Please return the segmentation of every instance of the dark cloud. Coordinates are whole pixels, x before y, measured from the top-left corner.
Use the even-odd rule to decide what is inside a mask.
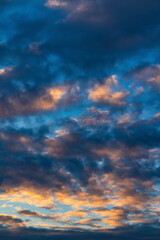
[[[18,227],[22,227],[24,226],[23,221],[15,216],[8,215],[4,214],[0,214],[0,225],[10,227],[16,227],[14,228]]]
[[[141,240],[146,238],[150,240],[153,239],[157,240],[159,236],[159,231],[157,228],[153,228],[150,226],[145,225],[141,227],[136,228],[138,229],[132,228],[125,228],[119,229],[113,233],[109,232],[100,233],[96,232],[89,232],[83,233],[78,231],[71,234],[71,232],[69,231],[60,233],[59,231],[42,230],[38,229],[24,229],[20,231],[17,233],[12,233],[5,230],[1,230],[1,235],[2,239],[10,239],[12,236],[12,239],[17,239],[17,238],[21,240],[28,239],[52,239],[53,237],[57,240],[62,239],[75,239],[75,238],[79,240],[84,239],[109,239],[113,240],[122,239],[128,239],[128,238],[137,240]]]

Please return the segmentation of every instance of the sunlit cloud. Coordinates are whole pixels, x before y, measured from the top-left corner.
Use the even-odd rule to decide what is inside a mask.
[[[48,0],[45,5],[48,7],[53,8],[62,7],[66,7],[68,5],[67,1],[59,0]]]
[[[55,109],[59,103],[61,99],[67,92],[67,88],[65,87],[55,87],[51,88],[48,88],[44,90],[38,92],[37,96],[34,96],[34,93],[25,92],[21,92],[19,96],[16,96],[18,95],[8,97],[5,102],[1,101],[0,103],[1,107],[0,114],[1,117],[18,115],[22,115],[31,114],[43,111],[49,111]],[[6,107],[3,106],[7,105],[6,106]]]
[[[12,71],[12,67],[7,67],[5,68],[1,68],[0,71],[0,76],[5,76],[5,75],[10,73]]]
[[[56,205],[53,200],[54,200],[53,196],[48,191],[41,189],[42,190],[37,190],[31,187],[26,188],[25,186],[20,187],[22,188],[12,189],[6,189],[6,192],[2,194],[1,193],[0,200],[4,200],[3,201],[7,199],[7,202],[12,203],[16,202],[19,203],[26,203],[30,205],[34,205],[40,207],[48,208],[52,208],[56,206]]]
[[[129,93],[125,91],[114,91],[110,88],[115,87],[119,86],[118,85],[118,82],[116,78],[116,76],[111,76],[110,78],[106,79],[104,84],[100,85],[101,84],[96,84],[94,88],[90,90],[89,89],[89,94],[88,98],[95,102],[96,102],[108,105],[115,106],[122,106],[126,105],[127,102],[126,101],[127,96]]]

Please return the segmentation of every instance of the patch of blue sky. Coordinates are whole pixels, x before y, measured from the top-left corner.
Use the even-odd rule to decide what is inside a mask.
[[[120,75],[125,73],[131,70],[132,69],[134,69],[140,65],[147,63],[154,64],[155,64],[156,61],[157,63],[157,59],[159,55],[157,48],[158,47],[153,47],[153,49],[142,49],[135,53],[137,54],[133,55],[132,55],[126,58],[122,58],[118,61],[116,63],[114,68],[116,69],[116,74],[120,74]]]

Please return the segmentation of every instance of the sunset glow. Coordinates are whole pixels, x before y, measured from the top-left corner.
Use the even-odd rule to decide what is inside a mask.
[[[13,0],[0,0],[0,11],[1,15],[0,26],[0,240],[53,240],[156,240],[160,239],[160,48],[160,0]]]

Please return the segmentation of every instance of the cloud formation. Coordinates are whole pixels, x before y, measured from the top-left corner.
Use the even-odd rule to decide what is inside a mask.
[[[105,83],[101,85],[97,84],[96,85],[92,90],[89,90],[89,94],[88,98],[95,102],[97,102],[105,105],[118,106],[123,106],[127,104],[126,100],[127,96],[129,93],[125,91],[113,91],[112,92],[111,87],[117,87],[118,83],[118,82],[115,75],[114,77],[114,75],[109,78],[105,80]]]
[[[77,1],[69,0],[47,0],[39,1],[1,0],[0,5],[1,18],[0,29],[0,169],[0,235],[2,240],[51,239],[110,239],[159,240],[160,203],[160,165],[159,161],[160,153],[160,100],[159,96],[160,84],[160,60],[159,56],[160,24],[160,5],[159,0],[129,0],[81,0]]]

